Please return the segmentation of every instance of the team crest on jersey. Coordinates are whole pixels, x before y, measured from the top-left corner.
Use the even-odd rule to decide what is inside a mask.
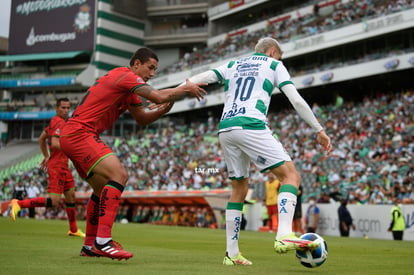
[[[138,83],[143,83],[144,82],[142,78],[141,77],[137,77],[137,79],[136,79]]]

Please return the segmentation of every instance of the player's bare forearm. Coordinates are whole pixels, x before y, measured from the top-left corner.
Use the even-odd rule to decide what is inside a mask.
[[[150,124],[155,121],[159,119],[163,114],[164,116],[164,112],[162,112],[158,110],[154,111],[152,111],[146,112],[145,116],[141,117],[142,118],[138,121],[136,122],[142,126],[144,126]]]
[[[206,91],[201,87],[207,85],[207,83],[200,83],[196,84],[191,82],[187,80],[185,85],[161,90],[154,89],[154,88],[148,85],[144,85],[137,88],[134,92],[139,95],[149,100],[154,103],[159,104],[171,102],[174,102],[180,99],[186,95],[189,95],[198,99],[199,100],[203,98],[206,93]]]
[[[182,98],[186,93],[185,89],[181,88],[174,88],[161,90],[157,90],[150,86],[145,85],[147,86],[142,86],[136,89],[134,92],[140,96],[141,96],[156,104],[160,104],[177,101],[178,100]]]
[[[142,106],[135,108],[128,109],[138,124],[143,126],[151,123],[155,121],[165,114],[165,113],[169,112],[173,105],[173,103],[165,103],[163,104],[151,104],[151,106],[150,111],[146,111]]]

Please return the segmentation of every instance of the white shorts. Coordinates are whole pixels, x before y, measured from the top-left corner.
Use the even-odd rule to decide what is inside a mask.
[[[232,130],[219,133],[219,139],[224,155],[225,160],[227,167],[229,178],[238,180],[249,177],[250,161],[251,161],[263,172],[272,169],[281,165],[286,161],[291,161],[291,158],[283,146],[277,138],[273,136],[271,131],[269,129],[261,130],[241,130]]]

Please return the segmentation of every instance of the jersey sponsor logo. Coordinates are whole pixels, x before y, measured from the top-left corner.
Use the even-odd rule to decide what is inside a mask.
[[[243,64],[238,65],[236,69],[236,70],[240,72],[240,71],[253,70],[259,70],[259,69],[261,65],[260,63],[254,64],[247,63],[243,63]]]

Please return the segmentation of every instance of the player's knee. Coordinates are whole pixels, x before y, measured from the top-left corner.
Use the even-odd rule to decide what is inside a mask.
[[[53,207],[55,208],[59,206],[60,202],[61,199],[59,198],[51,198],[52,207]]]
[[[123,185],[125,186],[127,184],[128,178],[128,174],[126,169],[124,168],[122,169],[120,169],[119,173],[119,177],[118,182]]]
[[[300,184],[301,178],[300,174],[296,171],[293,171],[289,173],[282,179],[281,178],[281,182],[290,184],[296,186],[298,188]]]
[[[74,203],[76,202],[75,197],[75,193],[74,191],[70,191],[64,194],[65,196],[65,202],[68,203]]]

